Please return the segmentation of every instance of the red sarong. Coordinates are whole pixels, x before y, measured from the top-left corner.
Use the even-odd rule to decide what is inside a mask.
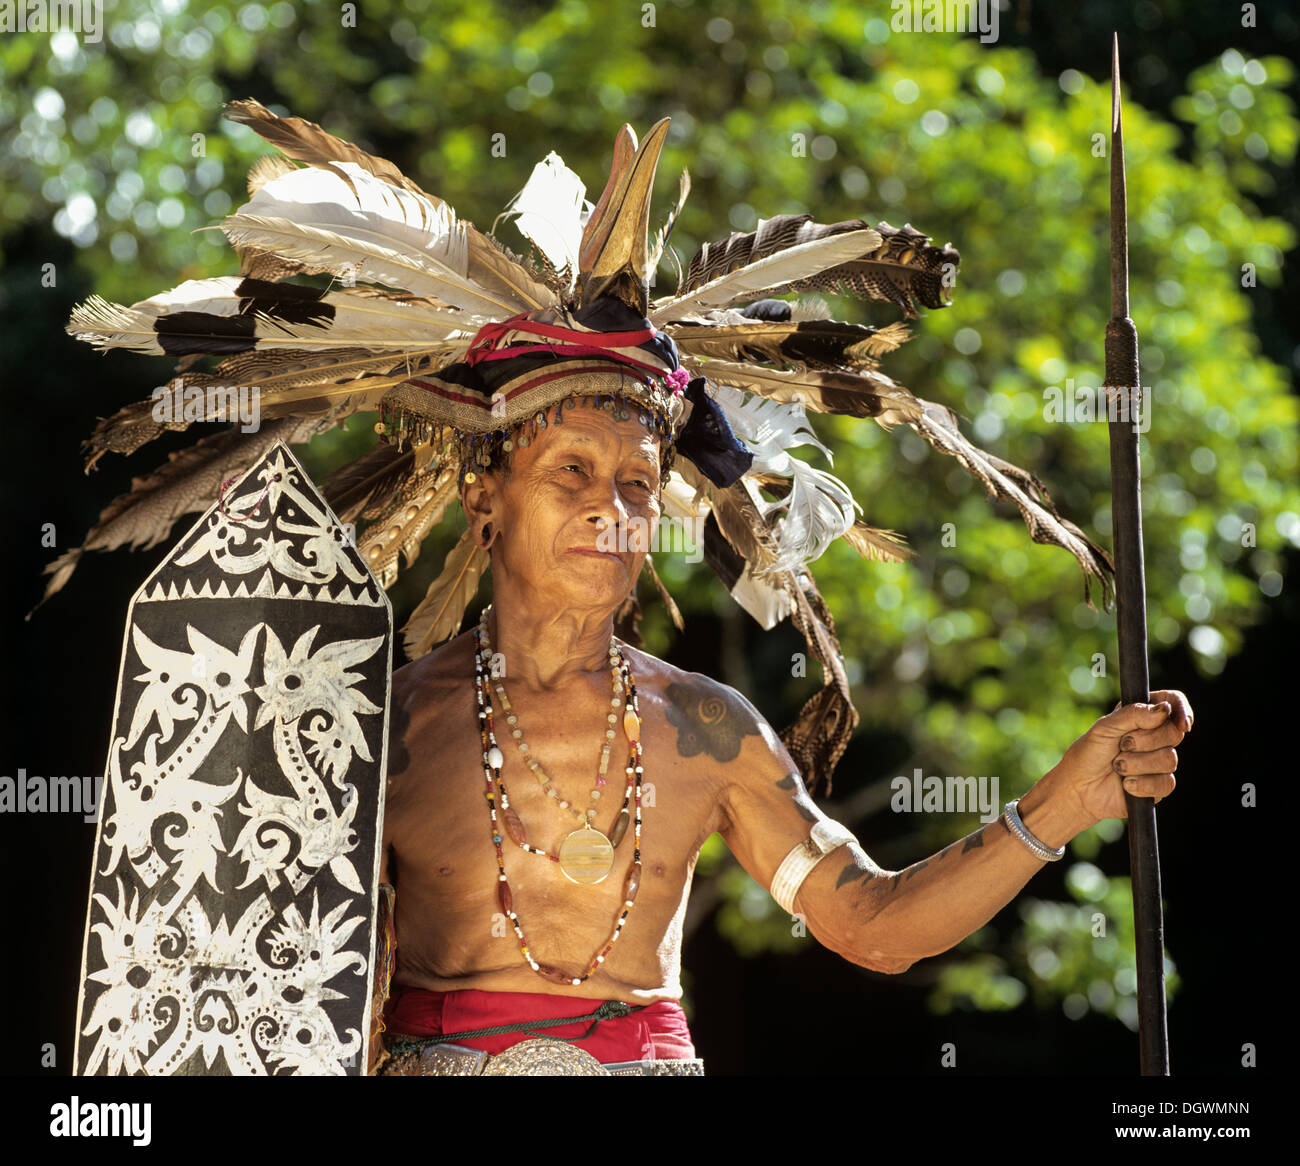
[[[444,992],[394,985],[383,1016],[387,1032],[423,1037],[543,1019],[576,1016],[594,1011],[603,1000],[549,994],[470,990]],[[624,1017],[601,1020],[586,1039],[575,1042],[575,1047],[585,1050],[603,1064],[642,1060],[693,1059],[696,1055],[683,1008],[675,1002],[656,1002]],[[536,1038],[526,1032],[520,1031],[486,1037],[456,1039],[451,1044],[497,1054],[522,1041]],[[534,1030],[537,1037],[580,1037],[594,1023],[591,1019]]]

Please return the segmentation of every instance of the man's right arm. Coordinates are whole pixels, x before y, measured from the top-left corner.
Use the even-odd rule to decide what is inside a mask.
[[[899,872],[882,870],[859,845],[851,842],[833,850],[807,874],[793,899],[794,911],[805,920],[810,933],[824,946],[856,964],[883,973],[901,973],[918,960],[946,951],[990,920],[1044,864],[998,820]],[[808,837],[810,826],[826,818],[807,795],[800,773],[777,735],[747,699],[730,687],[712,682],[721,711],[714,725],[731,724],[743,743],[737,762],[728,767],[720,799],[725,818],[721,833],[735,857],[760,886],[771,887],[776,873],[791,848]],[[1026,827],[1052,848],[1067,841],[1092,824],[1069,796],[1058,797],[1060,782],[1055,770],[1021,798]]]

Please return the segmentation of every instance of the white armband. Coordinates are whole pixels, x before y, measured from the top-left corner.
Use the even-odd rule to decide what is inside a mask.
[[[809,837],[792,848],[777,870],[770,888],[770,893],[788,914],[794,914],[794,899],[803,882],[819,862],[831,851],[849,842],[857,842],[856,838],[846,827],[830,819],[822,819],[813,825]]]

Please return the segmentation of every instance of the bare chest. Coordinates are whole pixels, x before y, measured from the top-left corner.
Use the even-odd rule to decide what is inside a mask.
[[[641,724],[640,836],[638,841],[636,790],[628,784],[629,749],[622,725],[622,702],[611,704],[612,693],[593,685],[552,694],[510,695],[515,724],[509,724],[499,700],[494,700],[493,726],[504,760],[500,775],[516,835],[542,855],[522,850],[505,827],[501,793],[485,776],[477,703],[469,678],[463,685],[441,689],[425,707],[414,706],[407,741],[409,766],[392,806],[391,839],[401,893],[438,899],[448,911],[478,914],[495,909],[499,870],[494,832],[501,837],[502,859],[517,910],[569,915],[616,908],[639,841],[641,867],[638,907],[670,916],[679,905],[701,843],[720,825],[715,759],[693,748],[689,728],[653,683],[637,682]],[[597,886],[573,884],[548,855],[558,858],[564,841],[586,821],[611,838],[626,807],[630,822],[616,848],[612,873]],[[611,743],[603,785],[598,778],[604,741]],[[495,828],[488,793],[498,811]]]

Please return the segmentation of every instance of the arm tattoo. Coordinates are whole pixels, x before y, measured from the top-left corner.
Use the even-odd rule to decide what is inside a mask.
[[[681,757],[692,757],[704,752],[719,762],[730,762],[738,756],[745,736],[761,735],[753,715],[736,701],[730,700],[718,688],[670,683],[667,690],[666,716],[678,731],[677,746]]]
[[[974,832],[965,839],[962,852],[964,854],[974,849],[981,848],[984,844],[984,833],[991,824],[987,824]]]
[[[835,885],[835,889],[838,890],[848,882],[853,881],[859,877],[861,873],[858,868],[856,862],[850,861],[844,868],[839,876]]]
[[[778,788],[793,793],[795,808],[803,818],[811,823],[816,823],[819,819],[809,806],[808,801],[801,778],[797,772],[792,772],[775,783]]]
[[[910,879],[930,864],[931,859],[924,859],[908,867],[903,876]],[[940,858],[944,852],[940,852]]]
[[[961,853],[965,854],[974,849],[981,848],[984,844],[984,832],[992,825],[998,823],[990,823],[962,839],[948,845],[937,854],[929,858],[919,861],[906,869],[903,876],[909,879],[929,865],[931,861],[940,861],[961,842],[962,848]],[[894,881],[894,890],[898,886],[902,879]],[[1005,823],[998,819],[1002,824],[1006,828]]]
[[[836,891],[852,882],[858,881],[865,883],[875,877],[878,871],[864,855],[861,863],[857,855],[853,855],[838,877],[835,887]]]
[[[838,890],[850,882],[858,881],[865,882],[875,877],[875,871],[868,867],[860,867],[855,859],[851,859],[849,863],[843,869],[836,882],[835,889]]]

